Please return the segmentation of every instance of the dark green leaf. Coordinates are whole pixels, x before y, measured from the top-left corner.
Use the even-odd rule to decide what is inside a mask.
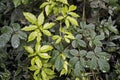
[[[0,37],[0,47],[4,47],[9,40],[10,40],[11,34],[2,34]]]
[[[91,61],[90,62],[90,68],[95,70],[96,69],[98,68],[97,59],[98,61],[97,57],[92,57]]]
[[[75,41],[82,47],[86,47],[86,43],[82,40],[78,39]]]
[[[78,51],[75,49],[71,49],[70,52],[70,54],[74,56],[78,56]]]
[[[98,64],[101,71],[104,72],[104,73],[109,71],[110,69],[110,67],[107,61],[103,59],[98,59]]]
[[[18,48],[18,47],[20,44],[20,40],[18,36],[19,35],[14,34],[11,39],[11,43],[13,48]]]
[[[64,62],[63,58],[59,55],[56,60],[55,63],[55,67],[57,70],[58,71],[62,70]]]
[[[2,34],[3,33],[6,33],[11,34],[13,31],[11,27],[9,26],[3,26],[1,29]]]
[[[73,66],[76,64],[79,59],[76,57],[74,57],[70,59],[69,63]]]
[[[14,23],[10,25],[12,26],[14,31],[16,31],[20,30],[20,25],[18,23]]]

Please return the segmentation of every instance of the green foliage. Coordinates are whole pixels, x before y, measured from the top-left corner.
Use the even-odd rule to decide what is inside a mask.
[[[13,1],[5,0],[0,1],[0,26],[1,24],[0,33],[0,73],[0,79],[3,80],[43,80],[103,80],[119,80],[120,71],[119,64],[120,62],[119,57],[120,45],[119,40],[120,42],[119,30],[118,25],[119,27],[119,17],[115,19],[118,15],[119,9],[119,1],[117,0],[86,0],[41,0],[11,0]]]

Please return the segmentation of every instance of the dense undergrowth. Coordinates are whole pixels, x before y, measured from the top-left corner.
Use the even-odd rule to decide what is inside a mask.
[[[120,80],[120,0],[1,0],[0,3],[0,80]]]

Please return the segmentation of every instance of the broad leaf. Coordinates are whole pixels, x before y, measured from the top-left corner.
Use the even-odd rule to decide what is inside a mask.
[[[41,58],[46,59],[48,59],[52,57],[50,56],[46,53],[40,53],[38,54]]]
[[[37,20],[36,16],[31,13],[27,12],[23,12],[24,15],[27,20],[33,24],[36,24]]]
[[[11,39],[11,43],[13,48],[18,48],[18,47],[20,44],[20,40],[18,36],[19,35],[14,34]]]
[[[75,41],[82,47],[86,47],[86,43],[82,40],[78,39]]]
[[[18,23],[14,23],[10,25],[12,26],[14,31],[16,31],[20,30],[20,25]]]
[[[36,57],[35,60],[36,65],[40,68],[42,67],[42,63],[39,57]]]
[[[36,38],[37,34],[36,30],[35,32],[34,30],[33,33],[32,31],[28,37],[28,42],[32,41]]]
[[[13,30],[10,26],[3,26],[1,29],[2,34],[3,33],[7,33],[10,34],[14,31]]]
[[[49,23],[45,23],[43,27],[43,29],[48,29],[52,28],[55,24],[56,23],[51,23],[53,22]]]
[[[71,12],[67,13],[73,17],[80,17],[77,13],[73,12]]]
[[[43,33],[48,36],[52,36],[51,32],[47,30],[42,30]]]
[[[53,49],[53,47],[49,45],[45,45],[40,48],[40,52],[45,52],[49,51]]]
[[[77,9],[78,8],[74,5],[72,5],[69,7],[69,11],[73,11]]]
[[[56,59],[55,63],[55,67],[57,70],[58,71],[62,70],[64,62],[63,58],[60,56],[59,55]]]
[[[28,25],[30,26],[26,26],[20,30],[28,31],[31,31],[36,29],[39,28],[35,25]]]
[[[71,49],[70,52],[70,54],[74,56],[78,56],[78,50],[75,49]]]
[[[34,50],[29,46],[24,46],[25,50],[29,53],[34,53]]]
[[[103,59],[98,59],[98,64],[101,71],[104,72],[104,73],[109,71],[110,69],[110,67],[107,61]]]
[[[4,47],[9,40],[10,40],[11,34],[2,34],[0,37],[0,47]]]
[[[72,25],[78,26],[78,23],[76,19],[69,16],[67,18]]]
[[[44,14],[45,13],[41,12],[38,17],[38,26],[41,26],[44,22]]]

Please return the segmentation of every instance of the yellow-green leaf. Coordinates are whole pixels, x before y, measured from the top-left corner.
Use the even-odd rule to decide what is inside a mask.
[[[35,65],[33,65],[28,68],[32,71],[36,71],[35,70],[39,69],[39,67]]]
[[[53,47],[49,45],[45,45],[41,47],[40,50],[41,52],[45,52],[49,51],[53,49]]]
[[[69,35],[65,35],[65,37],[71,39],[75,39],[75,37],[71,34]]]
[[[35,57],[31,59],[31,64],[32,66],[35,65]]]
[[[29,42],[35,39],[37,35],[37,33],[38,32],[34,31],[33,32],[32,31],[28,37],[28,42]]]
[[[38,26],[41,26],[44,22],[44,16],[43,12],[41,12],[38,17]]]
[[[39,75],[40,69],[37,69],[34,73],[33,77],[34,77],[35,80],[38,80],[38,75],[37,77],[38,73]],[[40,78],[39,80],[41,80]]]
[[[64,38],[67,43],[70,43],[70,40],[69,39],[65,37],[66,38]]]
[[[36,16],[31,13],[27,12],[23,12],[23,14],[27,20],[33,24],[36,24],[37,20]]]
[[[34,50],[29,46],[24,46],[24,47],[27,52],[32,54],[33,52],[34,54]]]
[[[69,7],[69,11],[73,11],[77,9],[78,8],[74,5],[72,5]]]
[[[77,14],[78,13],[72,12],[67,13],[69,14],[73,17],[81,17]]]
[[[36,53],[40,52],[40,48],[41,46],[39,42],[37,44],[36,42],[35,49]]]
[[[68,19],[65,19],[65,23],[67,28],[69,28],[70,24]]]
[[[49,4],[49,2],[45,2],[39,6],[41,7],[39,8],[44,8],[45,6]]]
[[[54,75],[56,73],[52,70],[47,68],[43,70],[45,71],[45,73],[49,75]]]
[[[46,59],[48,59],[52,57],[50,56],[46,53],[40,53],[38,54],[41,58]]]
[[[46,30],[42,30],[42,31],[45,35],[50,36],[52,35],[50,31]]]
[[[57,44],[61,42],[62,41],[62,37],[59,37],[56,41],[55,43]]]
[[[78,23],[76,19],[69,16],[67,18],[72,25],[78,26]]]
[[[51,10],[50,6],[51,7],[50,5],[47,5],[45,8],[46,15],[48,16],[50,14]]]
[[[54,40],[58,39],[60,36],[59,35],[55,35],[51,38]]]
[[[43,27],[43,29],[50,29],[51,28],[56,24],[52,22],[50,23],[45,23]]]
[[[61,20],[65,18],[63,16],[59,16],[55,19],[57,20]]]
[[[43,69],[41,72],[42,80],[49,80],[47,76],[47,75]]]
[[[36,57],[35,60],[36,65],[40,68],[42,67],[42,63],[39,57]]]
[[[28,31],[31,31],[36,29],[39,28],[35,25],[28,25],[30,26],[26,26],[20,30]]]

